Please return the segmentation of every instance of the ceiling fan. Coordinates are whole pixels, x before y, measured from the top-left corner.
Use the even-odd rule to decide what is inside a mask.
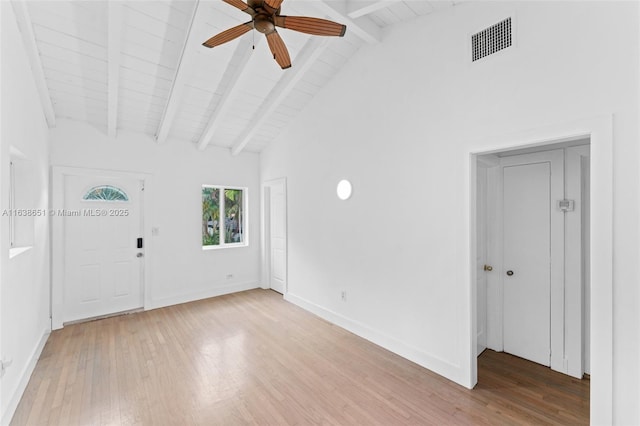
[[[252,16],[252,20],[224,31],[205,41],[202,45],[211,48],[226,43],[240,36],[253,29],[265,34],[270,49],[277,63],[284,69],[291,67],[291,60],[286,45],[276,30],[276,27],[288,29],[312,35],[329,36],[344,36],[347,26],[331,21],[318,18],[299,16],[288,16],[280,15],[282,0],[248,0],[246,4],[243,0],[223,0],[223,1]]]

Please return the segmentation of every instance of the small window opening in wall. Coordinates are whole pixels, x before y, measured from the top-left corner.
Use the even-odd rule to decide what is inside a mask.
[[[37,183],[37,178],[31,163],[23,154],[13,147],[10,147],[8,197],[8,209],[2,211],[2,216],[8,216],[9,229],[5,238],[9,239],[10,257],[12,252],[18,248],[32,247],[34,243],[35,227],[35,220],[44,215],[44,210],[39,209],[36,197],[34,196],[33,185]]]
[[[15,175],[14,164],[12,160],[10,163],[10,172],[9,183],[10,187],[9,192],[9,224],[10,244],[10,248],[15,248],[15,215],[12,213],[16,211],[15,200]]]
[[[235,188],[207,185],[202,185],[202,243],[203,249],[231,247],[236,246],[247,246],[247,188]]]
[[[129,198],[125,191],[119,188],[113,186],[107,185],[102,185],[91,188],[83,197],[83,200],[90,201],[116,201],[124,202],[129,201]]]

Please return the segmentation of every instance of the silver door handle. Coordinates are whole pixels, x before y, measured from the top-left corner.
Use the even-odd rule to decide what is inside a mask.
[[[140,258],[144,256],[144,254],[140,252],[136,254],[136,257]]]

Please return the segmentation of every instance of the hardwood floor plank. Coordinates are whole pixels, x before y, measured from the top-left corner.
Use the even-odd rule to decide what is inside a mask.
[[[13,425],[238,425],[245,424],[298,425],[349,425],[588,424],[589,402],[589,380],[577,380],[507,354],[486,351],[479,358],[479,383],[473,391],[464,388],[282,300],[281,296],[271,291],[254,290],[196,302],[72,325],[52,333],[12,421]]]

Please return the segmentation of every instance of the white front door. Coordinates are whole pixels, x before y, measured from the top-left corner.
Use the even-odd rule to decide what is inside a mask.
[[[64,212],[59,214],[64,214],[64,322],[79,320],[141,308],[143,304],[142,279],[142,262],[143,248],[137,248],[138,238],[142,237],[141,208],[141,181],[133,179],[80,176],[65,176]]]
[[[282,294],[286,291],[287,254],[286,213],[286,189],[284,179],[273,182],[269,186],[269,262],[270,260],[269,274],[270,288]]]
[[[563,301],[558,299],[554,289],[562,287],[562,283],[555,283],[558,262],[562,262],[562,248],[553,245],[563,241],[562,214],[555,207],[555,201],[563,197],[562,179],[552,179],[552,171],[557,174],[554,152],[514,156],[504,160],[503,173],[503,312],[503,335],[504,351],[550,367],[552,331],[550,326],[555,317],[555,306],[562,308]],[[556,297],[553,304],[552,297]]]

